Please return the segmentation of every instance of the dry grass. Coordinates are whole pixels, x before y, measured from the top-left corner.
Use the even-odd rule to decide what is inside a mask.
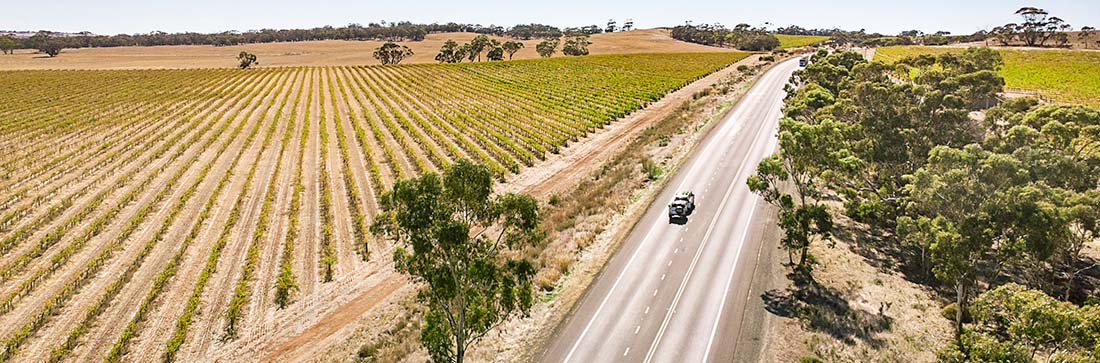
[[[820,243],[811,247],[811,251],[821,264],[813,271],[814,281],[793,283],[785,289],[769,290],[765,295],[766,309],[780,317],[763,360],[784,361],[798,361],[801,357],[815,356],[827,362],[930,362],[935,360],[935,353],[951,336],[950,322],[940,314],[942,304],[931,289],[907,280],[903,275],[887,267],[875,256],[868,253],[868,247],[856,241],[863,232],[861,226],[843,216],[837,216],[838,231],[858,231],[853,234],[839,234],[833,247]]]
[[[66,49],[57,58],[48,58],[31,50],[17,50],[14,55],[0,55],[0,70],[23,69],[99,69],[224,68],[236,66],[236,56],[241,50],[257,54],[261,67],[379,64],[370,54],[383,42],[367,41],[324,40],[317,41],[270,43],[220,47],[202,45],[188,46],[125,47]],[[590,54],[670,53],[731,51],[733,50],[706,46],[673,40],[666,29],[647,29],[591,36]],[[417,42],[400,42],[413,49],[415,55],[403,63],[435,63],[434,57],[444,42],[450,38],[460,43],[470,41],[477,34],[469,33],[438,33],[428,35],[425,40]],[[524,48],[515,54],[515,59],[530,59],[538,57],[534,46],[541,40],[526,40]]]

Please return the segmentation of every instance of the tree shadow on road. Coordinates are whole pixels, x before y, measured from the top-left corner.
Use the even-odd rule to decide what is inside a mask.
[[[859,339],[872,347],[882,347],[886,342],[877,337],[878,333],[890,330],[894,319],[881,313],[869,312],[850,306],[842,291],[820,285],[805,273],[794,272],[788,275],[794,285],[785,289],[774,289],[761,294],[765,309],[769,312],[782,317],[797,318],[806,328],[826,333],[847,344],[852,344]]]

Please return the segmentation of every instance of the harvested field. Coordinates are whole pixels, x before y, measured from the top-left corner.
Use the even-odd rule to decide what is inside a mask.
[[[14,55],[0,56],[0,70],[29,69],[132,69],[219,68],[234,67],[237,63],[235,58],[240,51],[247,51],[258,55],[261,67],[354,65],[379,64],[372,56],[373,50],[384,43],[377,41],[357,41],[325,40],[316,41],[268,43],[218,47],[204,45],[65,49],[57,58],[48,58],[32,50],[17,50]],[[646,29],[624,32],[597,34],[592,36],[589,49],[592,55],[617,54],[700,52],[722,52],[731,50],[679,41],[671,38],[667,29]],[[424,41],[398,42],[411,48],[415,54],[402,63],[437,63],[434,58],[445,41],[451,39],[461,43],[470,41],[477,35],[473,33],[437,33],[427,35]],[[541,40],[524,40],[524,47],[513,56],[515,60],[539,58],[534,46]],[[502,41],[509,39],[496,37]]]
[[[746,57],[746,53],[614,55],[449,65],[274,67],[243,71],[230,69],[1,71],[9,90],[0,100],[0,280],[0,361],[194,361],[242,358],[218,356],[223,347],[242,347],[283,330],[303,332],[325,314],[351,310],[339,308],[375,285],[401,286],[378,272],[389,270],[387,247],[372,239],[367,229],[377,208],[377,197],[397,180],[440,169],[460,158],[488,164],[502,179],[538,162],[692,81]]]

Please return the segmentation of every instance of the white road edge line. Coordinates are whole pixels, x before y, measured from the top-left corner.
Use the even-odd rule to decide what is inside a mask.
[[[653,240],[652,234],[659,224],[654,223],[647,233],[645,238],[631,256],[616,279],[611,288],[604,297],[596,311],[586,325],[581,334],[574,343],[566,357],[563,361],[563,363],[569,362],[594,322],[603,310],[609,298],[611,297],[627,271],[643,248],[649,241]],[[681,189],[689,180],[686,176],[694,174],[703,163],[699,162],[695,162],[689,170],[680,184],[677,185],[677,190]]]
[[[651,237],[654,229],[659,225],[655,223],[647,233],[645,238],[631,256],[627,263],[617,277],[611,288],[602,300],[599,306],[571,348],[563,363],[569,362],[594,322],[603,310],[608,300],[619,284],[627,271],[645,245],[653,239]],[[688,180],[687,176],[695,174],[696,169],[700,167],[703,163],[694,160],[692,165],[685,177],[677,187],[676,191],[682,188]],[[739,106],[746,103],[739,103],[726,119],[723,119],[721,122],[734,119],[739,115],[744,113],[746,108]],[[746,93],[743,101],[759,97],[751,92],[752,86]],[[740,130],[740,125],[734,123],[723,127],[736,127],[735,133]],[[722,132],[727,132],[730,130],[712,130],[711,132],[717,132],[715,137],[720,137]],[[709,148],[716,144],[712,143],[703,147],[703,149]],[[697,150],[695,155],[701,155],[703,150]],[[703,138],[705,139],[709,138],[709,135]]]
[[[703,249],[704,249],[715,226],[715,223],[723,210],[735,186],[739,184],[736,180],[731,182],[715,215],[712,219],[711,223],[697,252],[693,259],[677,293],[675,296],[666,316],[643,362],[648,363],[650,362],[673,314],[686,286],[691,276]],[[758,144],[760,133],[753,140],[748,149],[751,151]],[[733,176],[741,175],[747,163],[742,163],[738,170]],[[767,118],[771,120],[771,112],[769,112]],[[769,134],[765,137],[772,138],[773,134]],[[774,128],[768,127],[769,132]]]
[[[729,186],[711,221],[702,241],[696,253],[680,286],[648,352],[643,362],[649,363],[663,335],[683,293],[691,277],[699,259],[708,242],[720,216],[735,188],[739,183],[734,180]],[[744,163],[734,175],[735,177],[742,174],[747,163]],[[754,137],[753,143],[749,146],[748,150],[752,150],[759,139]]]
[[[733,266],[727,279],[726,286],[723,293],[723,297],[718,310],[718,315],[713,324],[706,348],[705,349],[703,358],[701,362],[707,362],[709,357],[712,345],[722,316],[722,312],[726,303],[733,277],[735,274],[740,254],[745,240],[752,226],[751,222],[754,216],[757,206],[759,198],[754,195],[750,214],[748,219],[749,223],[746,227],[741,237],[742,245],[736,252]]]
[[[747,236],[752,227],[751,223],[754,217],[759,201],[759,196],[754,193],[752,198],[753,200],[748,219],[749,224],[746,227],[741,237],[742,245],[736,252],[733,266],[727,279],[726,286],[723,293],[723,297],[718,310],[718,315],[715,320],[705,349],[703,358],[701,362],[707,362],[709,358],[711,350],[717,331],[727,299],[734,275],[736,274],[736,267]],[[772,145],[769,151],[773,152],[777,148],[778,140],[773,139],[768,143]]]

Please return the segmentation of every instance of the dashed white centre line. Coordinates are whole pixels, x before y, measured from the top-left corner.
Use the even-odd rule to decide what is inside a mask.
[[[666,274],[662,274],[661,279],[663,282],[664,278],[665,280]]]
[[[653,293],[653,296],[656,296],[658,292],[658,289],[655,289]]]
[[[635,335],[638,334],[638,333],[640,329],[640,325],[639,325],[637,326],[636,327],[636,328],[634,332]]]
[[[643,315],[647,315],[650,309],[650,308],[648,305],[645,310]]]
[[[667,264],[667,266],[671,266],[672,260],[669,260]]]
[[[623,354],[624,357],[627,356],[630,350],[629,346]]]

